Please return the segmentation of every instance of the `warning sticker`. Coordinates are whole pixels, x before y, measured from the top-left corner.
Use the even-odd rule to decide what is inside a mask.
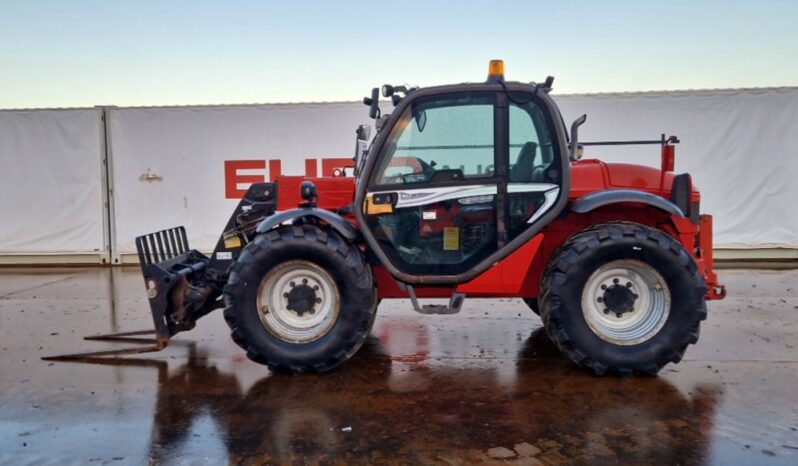
[[[230,249],[239,248],[242,246],[242,242],[238,236],[231,236],[233,237],[225,238],[224,240],[224,244],[225,248]]]
[[[443,234],[443,250],[459,250],[459,227],[445,227]]]

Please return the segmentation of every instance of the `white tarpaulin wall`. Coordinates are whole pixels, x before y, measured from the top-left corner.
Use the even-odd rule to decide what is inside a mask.
[[[3,221],[0,230],[0,256],[13,256],[39,254],[93,255],[98,263],[103,255],[104,243],[103,210],[103,134],[102,111],[97,109],[0,111],[0,171],[2,175],[2,195],[0,199],[0,217]]]

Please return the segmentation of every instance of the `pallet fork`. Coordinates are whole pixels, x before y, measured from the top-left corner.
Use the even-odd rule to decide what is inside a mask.
[[[205,272],[210,259],[198,251],[189,248],[185,228],[181,226],[137,237],[136,246],[153,318],[154,329],[129,331],[86,336],[83,340],[132,343],[137,345],[124,348],[49,356],[41,358],[50,361],[83,361],[97,358],[154,352],[161,351],[167,347],[172,336],[181,331],[193,328],[197,318],[204,315],[215,307],[205,310],[205,303],[218,288],[215,283],[208,283]]]
[[[153,338],[141,338],[142,335],[150,335],[155,334],[155,330],[139,330],[134,331],[111,333],[84,337],[84,340],[93,341],[103,341],[133,343],[140,344],[140,346],[134,346],[116,349],[99,351],[76,353],[42,357],[41,359],[47,361],[82,361],[97,358],[162,351],[168,344],[168,340],[162,340],[157,337]]]

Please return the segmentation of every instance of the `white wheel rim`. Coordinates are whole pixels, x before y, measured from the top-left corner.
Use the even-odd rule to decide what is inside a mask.
[[[666,281],[653,267],[641,261],[628,259],[607,262],[593,272],[587,281],[583,290],[581,301],[584,318],[593,332],[603,340],[619,345],[635,345],[649,340],[661,330],[668,318],[671,306],[671,297]]]
[[[274,268],[262,280],[258,290],[257,305],[260,318],[266,329],[281,340],[292,343],[306,343],[317,340],[329,332],[338,318],[340,298],[338,288],[330,274],[320,267],[308,261],[297,260],[285,262]]]

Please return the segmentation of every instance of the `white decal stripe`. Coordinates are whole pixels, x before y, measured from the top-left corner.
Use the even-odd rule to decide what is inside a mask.
[[[553,189],[558,188],[558,185],[550,183],[508,183],[508,192],[511,193],[541,192],[547,192]]]
[[[493,185],[471,185],[469,186],[459,186],[430,189],[387,191],[372,194],[391,193],[396,193],[398,197],[396,208],[416,207],[442,201],[475,196],[496,194],[497,188]]]
[[[555,187],[551,189],[545,193],[545,199],[544,203],[533,215],[527,222],[529,224],[533,223],[543,215],[551,209],[557,199],[560,189],[560,188],[555,186]]]
[[[459,186],[428,189],[418,189],[387,191],[374,192],[370,194],[396,193],[398,197],[396,208],[417,207],[443,201],[469,197],[491,195],[497,194],[497,187],[493,185],[471,185],[469,186]],[[558,185],[549,183],[510,183],[507,188],[509,193],[530,193],[538,192],[545,193],[546,197],[544,204],[528,222],[532,222],[541,214],[547,210],[556,199],[559,189]]]
[[[486,195],[495,195],[498,189],[494,186],[489,187],[484,187],[468,189],[460,189],[455,191],[445,192],[432,192],[425,196],[408,195],[406,198],[402,199],[402,193],[399,194],[399,199],[397,203],[397,208],[415,207],[444,201],[467,197]]]

